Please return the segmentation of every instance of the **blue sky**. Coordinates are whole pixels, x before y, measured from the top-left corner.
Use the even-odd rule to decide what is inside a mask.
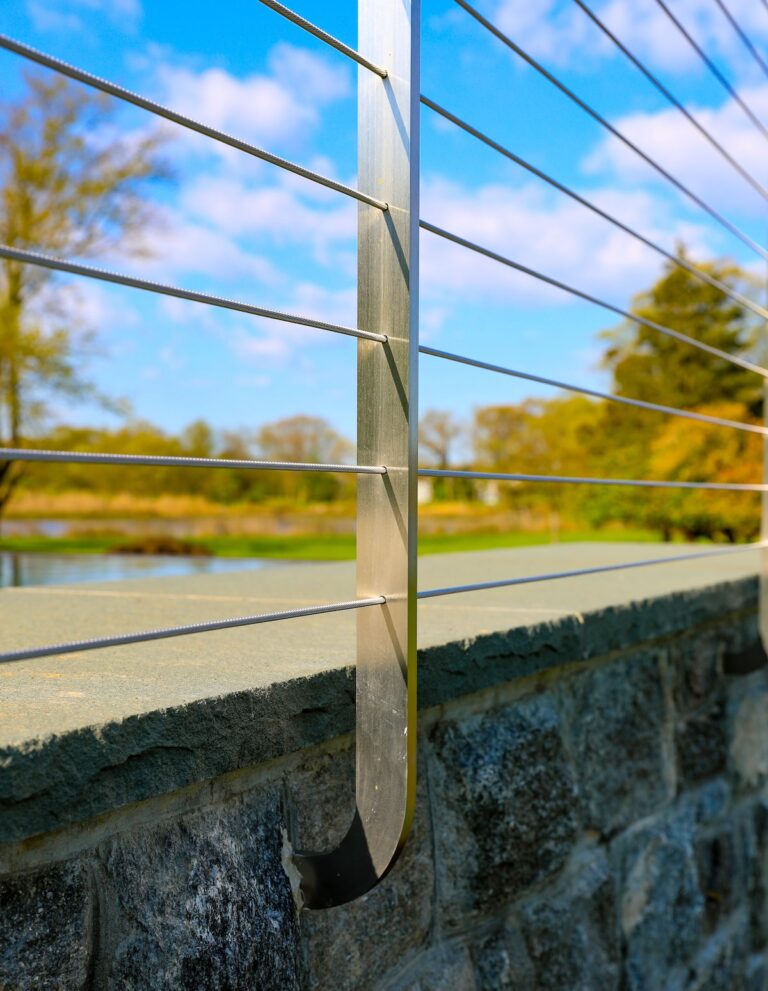
[[[183,6],[158,0],[3,0],[0,30],[198,118],[351,184],[355,184],[356,67],[254,0],[189,1]],[[355,203],[336,194],[126,107],[119,120],[129,134],[163,127],[177,180],[157,195],[163,225],[148,236],[149,258],[115,257],[108,263],[152,278],[355,325]],[[61,282],[98,334],[105,354],[88,371],[104,390],[128,397],[135,413],[175,431],[199,415],[221,428],[247,428],[297,412],[323,415],[352,437],[355,419],[355,343],[350,339],[79,280]],[[682,238],[700,258],[727,255],[761,272],[760,260],[680,196],[450,1],[426,0],[423,10],[422,91],[669,249]],[[422,115],[422,217],[622,306],[660,274],[662,259],[424,108]],[[422,237],[421,340],[437,347],[592,386],[604,386],[596,333],[616,323],[609,314],[424,233]],[[572,0],[485,0],[478,7],[640,145],[757,240],[766,241],[766,204],[605,40]],[[597,11],[753,174],[768,182],[766,141],[711,77],[652,0],[593,0]],[[768,120],[768,84],[712,0],[670,0],[670,4],[764,120]],[[423,358],[421,370],[421,408],[449,408],[466,419],[476,406],[549,393],[511,379]],[[356,3],[296,0],[294,8],[352,45],[356,44]],[[768,50],[768,11],[755,0],[729,1],[762,50]],[[0,78],[5,99],[20,92],[23,62],[0,52]],[[105,414],[83,407],[61,409],[62,417],[75,422],[103,422]]]

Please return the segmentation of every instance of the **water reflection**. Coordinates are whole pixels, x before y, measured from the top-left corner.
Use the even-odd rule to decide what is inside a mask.
[[[0,552],[0,587],[38,586],[87,582],[115,581],[131,578],[208,574],[241,570],[250,570],[285,564],[286,562],[255,558],[228,558],[139,555],[91,555]]]

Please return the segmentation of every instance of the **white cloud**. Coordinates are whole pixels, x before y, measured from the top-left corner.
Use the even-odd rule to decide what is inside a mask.
[[[165,296],[161,301],[161,310],[169,321],[184,328],[185,333],[202,332],[212,336],[239,359],[249,364],[283,366],[289,361],[307,366],[309,352],[315,349],[336,346],[345,341],[349,344],[351,339],[324,330],[229,312],[225,316],[220,310]],[[356,291],[354,286],[335,291],[308,281],[287,286],[281,295],[259,300],[260,304],[297,315],[310,315],[318,319],[351,327],[355,327]]]
[[[321,108],[352,93],[350,76],[345,66],[333,66],[324,59],[306,50],[280,42],[271,50],[268,60],[269,74],[253,74],[242,79],[222,68],[214,67],[198,71],[185,67],[168,64],[159,66],[157,74],[166,102],[179,111],[222,130],[258,143],[284,142],[292,145],[304,144],[319,124]]]
[[[189,276],[201,275],[219,280],[229,285],[245,280],[274,287],[285,281],[279,268],[269,259],[252,251],[240,244],[225,230],[196,222],[179,211],[167,213],[165,224],[152,237],[152,253],[147,259],[125,261],[125,267],[158,280],[184,279]]]
[[[630,114],[615,121],[617,127],[641,148],[701,196],[721,209],[749,215],[760,208],[761,198],[721,155],[682,118],[677,110],[670,108],[653,113]],[[765,167],[765,139],[732,99],[716,109],[689,107],[693,114],[754,177],[768,185]],[[584,162],[587,172],[606,174],[623,182],[647,181],[654,174],[637,155],[614,138],[607,135]],[[768,121],[768,85],[742,89],[744,99]],[[659,182],[666,184],[666,180],[657,176]]]
[[[577,65],[586,55],[591,58],[622,57],[603,34],[571,0],[544,0],[537,4],[522,3],[517,0],[495,0],[485,4],[484,9],[499,27],[535,56],[559,65]],[[590,0],[590,7],[635,54],[650,62],[653,67],[679,74],[701,69],[702,64],[692,48],[658,5],[651,0]],[[712,0],[669,0],[670,7],[678,18],[709,54],[727,59],[732,69],[739,74],[754,73],[755,66],[730,25]],[[729,7],[757,43],[768,41],[768,16],[757,0],[729,0]]]
[[[27,10],[35,30],[50,32],[72,31],[86,32],[92,15],[103,15],[113,23],[130,33],[136,29],[143,16],[143,9],[140,0],[58,0],[54,7],[48,0],[27,0]]]
[[[318,260],[328,260],[326,250],[333,245],[351,242],[356,234],[357,213],[354,204],[338,196],[330,208],[321,208],[305,201],[299,191],[284,184],[268,185],[249,183],[232,176],[204,176],[184,188],[180,204],[188,215],[199,218],[234,238],[248,236],[269,237],[274,244],[312,245]]]
[[[575,203],[530,184],[517,188],[493,184],[474,189],[438,178],[426,181],[423,192],[424,218],[439,221],[439,226],[536,270],[621,305],[641,286],[657,276],[661,262],[660,256]],[[456,303],[460,300],[498,304],[567,304],[573,297],[427,232],[422,236],[421,259],[422,291],[426,300]],[[644,191],[623,192],[607,188],[589,194],[601,207],[671,250],[678,238],[702,253],[709,253],[709,241],[703,228],[677,223],[664,214],[662,204]]]

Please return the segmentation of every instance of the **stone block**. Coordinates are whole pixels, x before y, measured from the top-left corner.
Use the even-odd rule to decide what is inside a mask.
[[[768,805],[762,797],[744,810],[739,823],[739,841],[746,865],[747,875],[747,896],[749,912],[750,946],[753,951],[764,950],[768,944]]]
[[[705,903],[704,921],[707,931],[712,934],[728,917],[745,896],[747,882],[744,858],[737,831],[727,824],[723,829],[695,841],[695,854],[701,892]]]
[[[722,697],[690,714],[679,723],[676,730],[676,746],[680,788],[691,786],[725,771],[728,754],[728,744],[726,715],[724,702]]]
[[[415,956],[427,940],[434,904],[434,877],[427,791],[422,775],[418,788],[417,805],[412,831],[401,855],[391,872],[375,889],[355,902],[329,910],[301,912],[301,937],[309,966],[308,987],[320,991],[352,991],[372,987],[392,969],[400,968],[410,955]],[[354,749],[348,748],[340,752],[310,756],[298,770],[292,771],[286,783],[292,810],[292,835],[295,849],[329,850],[341,837],[351,821],[354,808]]]
[[[446,943],[422,954],[406,976],[388,987],[387,991],[479,991],[468,952],[462,945]],[[372,989],[373,985],[364,984],[357,986],[358,991]]]
[[[701,954],[691,969],[691,976],[686,986],[686,991],[743,991],[747,965],[747,952],[745,942],[745,927],[737,927],[732,931],[724,931],[707,941]]]
[[[433,808],[440,810],[435,835],[439,909],[448,928],[468,924],[476,915],[496,915],[503,906],[564,865],[578,832],[578,799],[572,774],[564,753],[558,715],[550,697],[531,697],[484,714],[453,718],[437,725],[431,737],[430,778]]]
[[[669,664],[671,672],[674,704],[677,713],[683,716],[695,711],[713,700],[722,683],[722,657],[725,650],[723,628],[715,627],[696,631],[695,635],[681,638],[669,644]]]
[[[477,987],[477,991],[536,991],[534,970],[525,945],[519,925],[510,924],[474,943],[471,949]]]
[[[90,986],[91,934],[91,899],[86,866],[78,860],[54,865],[32,874],[0,878],[0,990],[5,991],[83,991]]]
[[[587,827],[608,835],[653,812],[669,798],[671,786],[665,730],[666,713],[658,654],[644,652],[565,679],[558,687],[557,698],[568,749],[577,777]]]
[[[743,983],[744,985],[744,991],[764,991],[768,985],[768,968],[766,965],[766,959],[764,954],[756,954],[748,959],[745,966]]]
[[[523,906],[520,911],[523,933],[534,973],[533,987],[538,991],[609,991],[619,988],[621,952],[613,881],[605,856],[601,853],[576,864],[540,896]]]
[[[636,828],[617,838],[611,852],[620,892],[620,919],[623,938],[626,991],[670,991],[681,988],[698,950],[703,930],[705,904],[700,888],[693,846],[694,825],[692,811],[686,808],[668,815],[652,823]]]
[[[730,735],[729,752],[732,768],[742,788],[756,788],[768,779],[768,693],[762,672],[758,672],[732,684],[729,703],[730,713]]]
[[[281,863],[283,819],[274,795],[250,795],[244,799],[121,835],[105,843],[100,851],[104,903],[108,908],[102,923],[105,931],[103,969],[104,984],[115,991],[247,991],[289,991],[300,988],[301,964],[297,921],[290,885]]]

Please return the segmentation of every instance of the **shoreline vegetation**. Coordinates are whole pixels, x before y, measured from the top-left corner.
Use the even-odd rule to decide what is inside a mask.
[[[127,541],[124,535],[82,534],[53,537],[38,534],[0,538],[0,551],[22,553],[195,555],[313,561],[333,561],[352,560],[355,556],[355,534],[310,534],[246,536],[240,535],[223,535],[183,539],[166,536],[139,537]],[[548,532],[524,532],[520,533],[478,532],[422,535],[418,541],[421,555],[544,545],[556,542],[581,542],[660,541],[660,535],[645,530],[591,530],[563,532],[556,539]]]
[[[17,493],[0,531],[0,552],[81,555],[121,554],[126,555],[191,556],[309,561],[344,561],[355,559],[355,504],[353,500],[298,504],[279,499],[223,505],[196,495],[165,494],[154,497],[124,493],[50,492],[22,490]],[[662,530],[622,525],[589,526],[551,512],[522,511],[503,505],[492,506],[459,500],[430,503],[419,507],[419,552],[424,555],[580,542],[662,542]]]

